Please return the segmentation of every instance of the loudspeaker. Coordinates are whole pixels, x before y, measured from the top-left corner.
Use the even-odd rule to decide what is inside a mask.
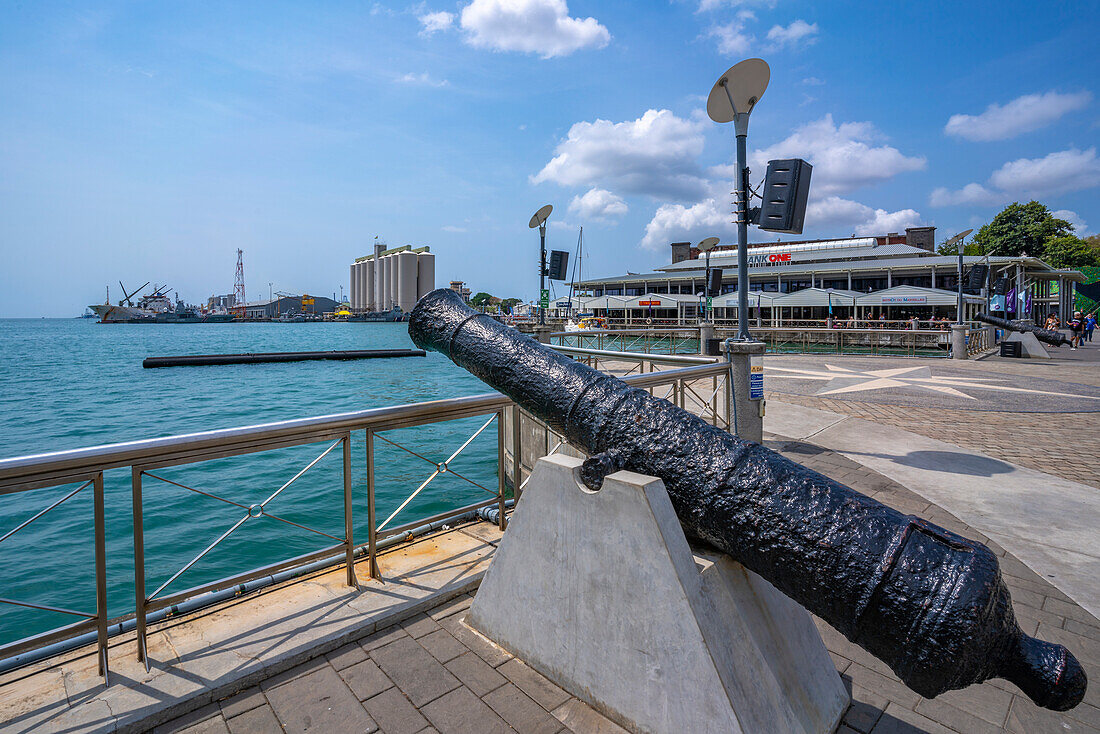
[[[709,276],[709,280],[707,284],[707,294],[712,297],[715,297],[721,294],[721,284],[723,273],[722,269],[716,268],[710,270]]]
[[[549,279],[554,280],[567,280],[567,269],[569,253],[565,251],[558,251],[554,250],[550,252],[548,275]]]
[[[808,162],[800,159],[769,160],[763,191],[759,225],[760,229],[791,234],[802,234],[804,221],[812,168]]]
[[[973,265],[969,272],[968,278],[964,285],[964,292],[970,294],[980,294],[981,290],[985,283],[988,272],[988,266],[983,263]]]
[[[994,295],[1002,296],[1007,294],[1008,284],[1008,278],[1002,277],[995,280],[994,291]]]

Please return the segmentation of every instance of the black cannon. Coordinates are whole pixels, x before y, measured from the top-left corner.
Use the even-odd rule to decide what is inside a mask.
[[[662,478],[686,535],[730,555],[887,664],[912,689],[926,698],[998,676],[1012,681],[1040,706],[1063,711],[1080,703],[1088,683],[1081,665],[1065,647],[1029,637],[1018,628],[996,556],[984,545],[888,507],[754,443],[742,440],[665,401],[566,357],[470,308],[452,291],[440,288],[421,299],[410,317],[409,333],[417,346],[442,353],[561,432],[571,444],[591,455],[582,468],[582,480],[597,490],[607,473],[623,468]]]
[[[979,321],[1004,329],[1025,333],[1033,333],[1037,339],[1053,346],[1058,347],[1069,342],[1065,335],[1059,332],[1043,329],[1033,325],[1014,320],[1010,321],[979,312],[974,318]]]

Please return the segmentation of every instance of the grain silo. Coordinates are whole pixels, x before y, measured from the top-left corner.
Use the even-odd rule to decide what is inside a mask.
[[[393,302],[393,293],[392,289],[391,272],[393,263],[391,256],[385,256],[380,259],[382,266],[382,283],[383,293],[381,310],[385,311],[391,309]]]
[[[386,258],[389,262],[389,266],[387,271],[389,279],[390,295],[390,308],[397,306],[399,273],[398,272],[398,259],[396,254],[391,254]]]
[[[357,277],[358,273],[358,267],[359,263],[353,263],[350,267],[350,285],[349,296],[353,309],[358,307],[359,302],[358,281]]]
[[[418,253],[416,296],[418,300],[428,293],[435,289],[435,255],[427,251]]]
[[[395,254],[397,278],[396,299],[398,307],[406,313],[411,312],[417,301],[417,273],[418,257],[416,253],[409,250]]]
[[[375,264],[373,260],[364,260],[361,264],[363,269],[362,274],[363,294],[362,307],[364,311],[369,311],[373,310],[374,291],[373,293],[374,282],[373,275]]]
[[[383,304],[384,291],[382,278],[383,272],[383,267],[381,261],[381,255],[386,249],[385,245],[376,242],[374,246],[373,264],[373,281],[374,285],[372,293],[372,300],[369,310],[378,311],[382,311],[386,308]]]

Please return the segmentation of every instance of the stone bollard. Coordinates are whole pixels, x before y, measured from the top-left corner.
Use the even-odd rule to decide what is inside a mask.
[[[919,322],[918,318],[910,318],[910,326],[911,330],[916,331],[919,329]]]
[[[550,335],[554,330],[550,325],[535,325],[533,328],[533,335],[539,343],[548,344],[550,343]]]
[[[741,438],[759,443],[762,441],[762,421],[764,409],[764,401],[762,396],[758,399],[750,399],[751,369],[754,361],[762,371],[765,345],[763,342],[738,342],[726,339],[721,346],[727,354],[731,363],[729,380],[732,388],[731,413],[730,422],[735,425],[733,432]]]
[[[967,351],[966,336],[967,325],[951,324],[951,344],[952,358],[958,360],[963,360],[968,359]]]
[[[834,327],[834,319],[832,316],[828,316],[826,320],[826,328],[831,329],[835,328]]]
[[[699,325],[699,354],[703,356],[708,356],[706,348],[707,340],[715,338],[715,325],[711,322],[704,322]]]

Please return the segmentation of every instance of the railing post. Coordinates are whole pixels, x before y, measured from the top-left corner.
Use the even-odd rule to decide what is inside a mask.
[[[105,528],[104,495],[104,477],[101,470],[95,477],[93,482],[94,502],[96,592],[97,643],[99,655],[99,672],[105,679],[105,684],[109,685],[108,676],[108,643],[106,563]]]
[[[499,527],[502,532],[506,530],[505,503],[505,435],[504,426],[505,412],[503,408],[497,412],[498,430],[498,487],[499,509]]]
[[[513,496],[517,505],[521,494],[522,476],[522,439],[520,430],[521,416],[520,408],[518,404],[513,404],[512,409],[512,440],[513,462]]]
[[[717,409],[718,378],[716,374],[712,379],[711,411],[713,419],[713,425],[718,426],[719,420]]]
[[[376,556],[376,538],[375,499],[375,472],[374,449],[374,430],[367,427],[366,432],[367,495],[368,519],[369,534],[368,539],[368,565],[370,578],[378,580],[380,576]]]
[[[142,505],[142,470],[136,466],[132,466],[133,541],[134,545],[135,614],[138,661],[144,663],[148,673],[150,667],[147,657],[146,624],[146,595],[144,567],[144,551]]]
[[[353,515],[351,468],[351,456],[350,433],[344,435],[342,443],[344,504],[345,524],[345,541],[347,576],[347,585],[353,587],[359,587],[355,574],[354,561]]]

